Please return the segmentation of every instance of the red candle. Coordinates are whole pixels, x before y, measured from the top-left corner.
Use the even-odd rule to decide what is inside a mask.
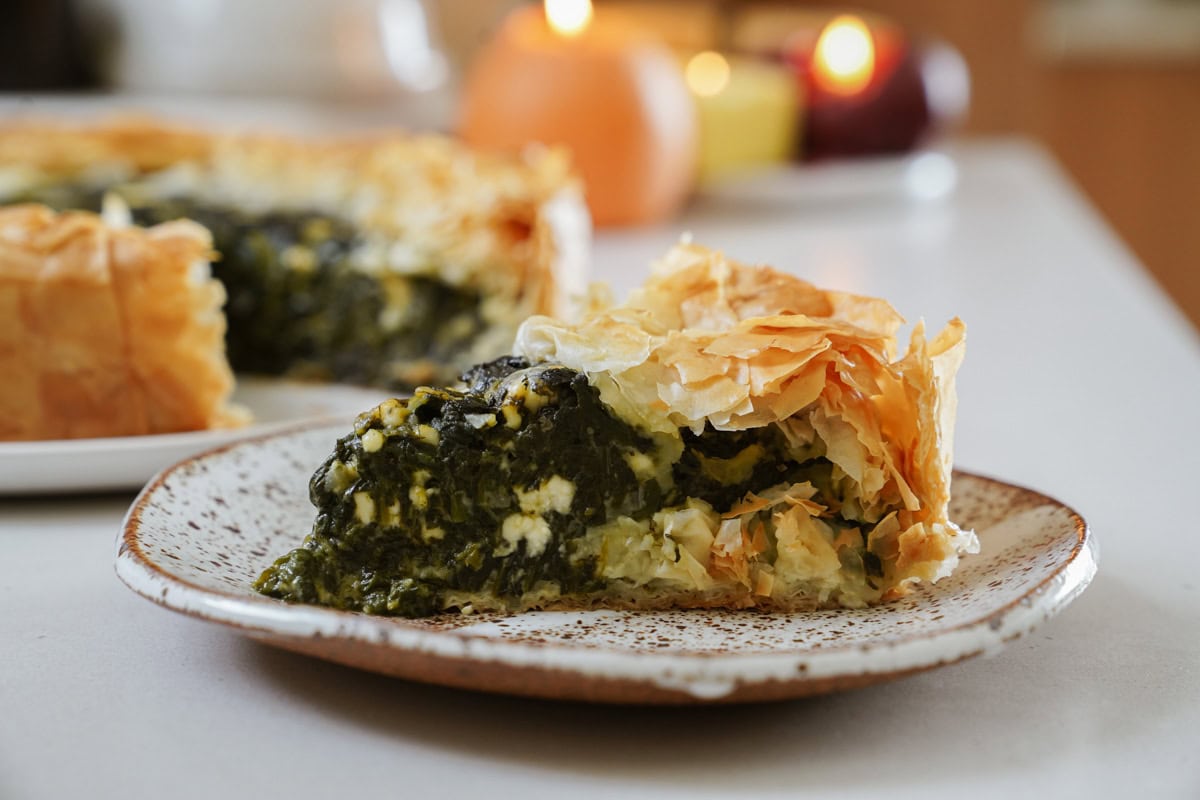
[[[814,40],[796,40],[789,49],[788,58],[795,65],[809,98],[803,154],[807,158],[905,152],[917,146],[941,119],[944,105],[931,89],[931,81],[945,76],[931,75],[922,53],[909,44],[899,29],[882,23],[870,25],[854,15],[842,15],[831,20]],[[959,79],[965,93],[965,69],[958,61]],[[941,70],[947,69],[945,61],[933,66]]]

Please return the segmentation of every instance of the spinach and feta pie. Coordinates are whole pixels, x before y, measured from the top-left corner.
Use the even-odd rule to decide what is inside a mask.
[[[213,270],[228,292],[228,355],[235,371],[408,388],[422,383],[451,381],[467,366],[506,351],[520,322],[533,313],[552,313],[575,277],[588,236],[587,216],[564,158],[555,151],[532,151],[520,157],[481,155],[443,137],[387,135],[331,140],[206,133],[139,120],[81,126],[26,122],[0,126],[0,203],[42,203],[53,208],[119,211],[143,226],[187,217],[210,230],[218,257]]]
[[[446,611],[590,607],[753,607],[775,610],[872,604],[902,595],[916,583],[945,577],[978,540],[948,520],[955,377],[964,349],[964,326],[956,319],[930,340],[918,323],[904,357],[897,357],[895,335],[903,319],[883,300],[825,291],[771,268],[746,266],[694,245],[673,248],[624,306],[597,303],[574,324],[537,316],[522,324],[511,355],[474,367],[455,388],[421,388],[407,400],[389,400],[361,417],[310,481],[317,521],[302,546],[278,559],[256,582],[257,590],[280,599],[390,615],[421,616]]]
[[[223,287],[210,276],[211,237],[202,227],[184,220],[146,228],[108,226],[99,216],[85,212],[55,213],[40,205],[0,208],[0,432],[0,440],[56,439],[151,434],[237,425],[245,416],[228,403],[235,381],[224,355]]]

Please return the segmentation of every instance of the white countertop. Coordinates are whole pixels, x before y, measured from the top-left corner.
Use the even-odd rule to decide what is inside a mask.
[[[595,255],[598,275],[624,289],[683,229],[743,260],[771,262],[822,284],[885,296],[912,319],[922,315],[934,326],[957,313],[971,329],[967,361],[961,374],[957,461],[961,466],[1039,489],[1072,505],[1088,519],[1101,545],[1100,575],[1072,608],[998,654],[856,692],[772,705],[691,709],[608,708],[510,699],[404,683],[270,649],[224,629],[167,612],[130,593],[113,575],[114,540],[131,495],[0,501],[0,798],[437,797],[542,798],[1011,797],[1023,792],[1062,797],[1200,797],[1200,540],[1191,505],[1200,458],[1200,347],[1195,333],[1040,150],[1012,141],[957,147],[958,190],[940,200],[917,201],[903,191],[904,164],[889,162],[775,174],[712,194],[692,207],[680,225],[599,235]]]

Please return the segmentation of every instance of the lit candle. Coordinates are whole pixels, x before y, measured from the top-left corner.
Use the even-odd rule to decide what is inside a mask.
[[[800,93],[790,72],[777,64],[751,59],[732,59],[713,51],[703,51],[692,56],[687,63],[685,77],[699,108],[700,134],[699,176],[702,181],[710,181],[746,169],[789,160],[794,148],[796,132],[800,119]]]
[[[468,143],[489,149],[516,149],[533,142],[567,146],[584,181],[588,204],[597,225],[637,224],[664,219],[679,208],[693,183],[696,143],[696,112],[676,60],[662,45],[617,19],[593,14],[590,0],[546,0],[544,10],[534,6],[516,10],[470,68],[459,131]]]
[[[814,42],[800,40],[790,48],[790,55],[810,96],[803,152],[808,158],[911,151],[940,121],[965,109],[967,77],[962,61],[925,59],[925,52],[910,46],[898,28],[879,22],[869,25],[861,18],[845,14],[828,21]],[[937,92],[952,83],[962,87],[959,98],[948,98]]]
[[[860,94],[868,88],[876,70],[876,59],[874,38],[866,24],[858,17],[847,15],[835,19],[825,27],[818,38],[813,57],[813,82],[819,88],[837,97],[853,97]]]

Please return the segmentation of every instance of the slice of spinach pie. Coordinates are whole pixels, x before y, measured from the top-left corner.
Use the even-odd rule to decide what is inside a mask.
[[[674,248],[624,306],[592,308],[576,325],[538,316],[522,325],[512,355],[468,370],[457,388],[419,388],[409,400],[389,400],[361,417],[310,481],[317,522],[301,547],[280,558],[261,575],[255,588],[272,597],[382,614],[420,617],[444,611],[587,607],[754,607],[777,610],[872,604],[902,595],[916,583],[945,577],[978,540],[948,520],[955,375],[964,349],[964,326],[956,319],[930,341],[916,324],[906,355],[897,358],[895,335],[903,321],[886,301],[826,291],[767,267],[744,266],[695,245]]]
[[[532,314],[553,313],[580,271],[588,237],[587,217],[565,158],[556,151],[532,151],[514,158],[476,153],[444,137],[400,135],[323,139],[251,134],[217,134],[133,118],[86,125],[20,121],[0,125],[0,204],[39,203],[58,209],[106,210],[110,219],[122,208],[130,222],[146,226],[187,217],[210,230],[218,254],[213,273],[227,288],[227,352],[235,371],[404,388],[455,379],[466,366],[506,352],[519,323]]]

